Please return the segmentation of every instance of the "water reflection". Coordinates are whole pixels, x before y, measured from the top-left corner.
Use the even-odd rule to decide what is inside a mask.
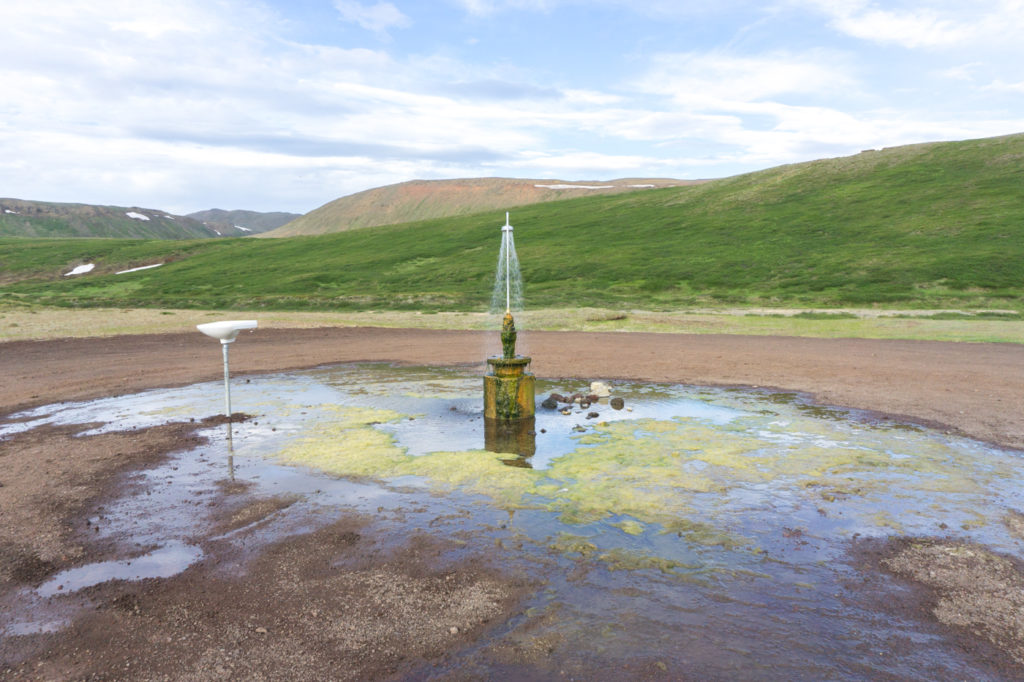
[[[503,464],[507,466],[519,468],[532,469],[533,467],[532,463],[529,458],[520,456],[509,459],[499,459]]]
[[[484,419],[484,448],[488,451],[501,454],[505,453],[518,455],[518,458],[500,460],[510,466],[526,468],[533,468],[528,459],[536,453],[536,423],[535,416],[523,419],[515,420],[506,420]]]
[[[229,418],[225,425],[226,431],[226,439],[228,455],[228,461],[229,477],[230,481],[235,482],[234,452],[232,428],[232,423]]]

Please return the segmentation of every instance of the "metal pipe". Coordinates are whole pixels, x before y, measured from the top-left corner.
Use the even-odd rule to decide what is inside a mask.
[[[222,342],[224,373],[225,401],[226,409],[226,415],[230,421],[232,412],[231,411],[230,386],[229,379],[229,348],[230,342]]]

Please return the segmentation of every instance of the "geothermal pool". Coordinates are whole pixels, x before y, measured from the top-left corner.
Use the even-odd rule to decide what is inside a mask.
[[[870,414],[816,406],[791,393],[613,381],[612,394],[624,398],[623,410],[601,403],[563,413],[538,407],[533,436],[525,433],[532,456],[488,451],[478,369],[412,368],[377,364],[343,366],[233,381],[234,408],[251,416],[249,421],[203,431],[212,441],[135,476],[143,485],[106,508],[99,533],[130,546],[158,546],[157,550],[130,560],[72,569],[21,595],[14,614],[0,619],[8,635],[56,629],[63,622],[53,601],[102,580],[164,576],[183,570],[204,555],[190,540],[204,520],[202,504],[226,478],[249,482],[255,495],[293,496],[296,500],[260,532],[266,543],[325,524],[346,510],[372,514],[396,542],[421,528],[463,542],[466,554],[482,553],[543,583],[520,619],[497,628],[495,639],[528,626],[529,636],[547,647],[546,665],[630,656],[655,661],[667,671],[692,670],[711,677],[842,679],[887,676],[910,679],[985,678],[990,672],[955,649],[936,626],[883,612],[855,590],[864,578],[848,557],[854,540],[899,535],[953,537],[1019,557],[1024,547],[1002,521],[1010,511],[1024,509],[1022,455],[911,424],[890,422]],[[103,423],[94,431],[131,429],[218,414],[223,402],[222,384],[213,382],[108,399],[47,406],[17,415],[21,421],[0,426],[0,437],[46,423]],[[537,380],[538,402],[549,393],[587,392],[587,382]],[[874,576],[882,590],[875,602],[906,589],[885,576]],[[472,650],[445,663],[452,672],[470,658],[480,668]]]

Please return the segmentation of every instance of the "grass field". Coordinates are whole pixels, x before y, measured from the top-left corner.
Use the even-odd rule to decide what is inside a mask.
[[[954,318],[929,311],[880,312],[872,310],[830,311],[808,318],[793,310],[733,310],[676,312],[622,311],[592,309],[545,309],[520,312],[515,319],[520,330],[594,331],[801,336],[827,338],[862,338],[1024,343],[1024,318],[992,318],[963,315]],[[415,311],[324,313],[295,312],[128,309],[0,308],[0,342],[8,341],[150,333],[195,332],[195,324],[222,319],[257,318],[262,328],[342,326],[364,326],[439,329],[499,330],[501,321],[497,315],[477,312],[424,313]]]
[[[597,196],[523,207],[512,211],[528,309],[596,308],[659,311],[730,307],[990,309],[1024,310],[1024,134],[1000,138],[913,146],[777,168],[704,184],[603,197]],[[75,307],[245,310],[474,312],[487,309],[504,215],[479,215],[380,227],[313,237],[176,242],[128,240],[0,240],[0,303]],[[64,277],[76,264],[96,263],[89,275]],[[115,272],[159,262],[163,267],[125,274]]]

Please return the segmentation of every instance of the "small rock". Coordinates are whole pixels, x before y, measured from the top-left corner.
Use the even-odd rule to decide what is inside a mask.
[[[268,630],[266,628],[262,627],[255,627],[255,632],[259,634],[267,634]]]
[[[599,417],[599,413],[597,412],[592,411],[587,414],[587,419],[591,419]]]
[[[611,394],[609,386],[602,382],[595,382],[591,382],[590,389],[591,392],[599,397],[609,397]]]
[[[566,397],[560,394],[556,393],[552,393],[549,397],[557,402],[562,403],[570,402]]]
[[[580,404],[579,405],[581,409],[586,409],[590,407],[590,401],[586,400],[581,400]]]
[[[619,397],[615,397],[610,400],[610,405],[613,409],[617,410],[621,410],[624,406],[624,402],[623,398]]]
[[[565,409],[560,410],[561,414],[566,415],[570,415],[572,412],[571,408],[563,408]]]
[[[580,425],[575,425],[572,430],[575,432],[584,432],[586,431],[585,427],[584,427]]]
[[[450,634],[454,635],[459,633],[459,628],[455,626],[453,626],[449,628],[449,630]]]
[[[554,394],[545,399],[541,404],[541,406],[546,409],[555,409],[559,406]]]
[[[540,433],[546,433],[546,429],[542,428],[541,430],[540,428]]]

